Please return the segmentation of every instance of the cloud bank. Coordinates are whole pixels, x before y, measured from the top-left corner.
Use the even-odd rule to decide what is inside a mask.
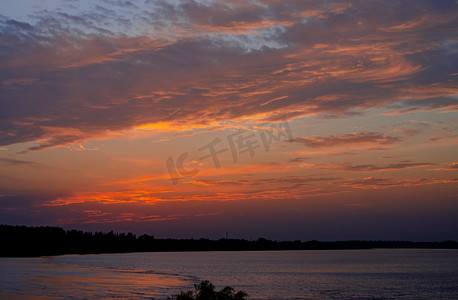
[[[28,20],[18,20],[5,16],[0,16],[0,92],[0,146],[29,142],[39,142],[27,150],[39,150],[93,138],[99,138],[147,124],[171,124],[204,125],[233,120],[247,119],[260,116],[266,120],[276,120],[280,114],[290,118],[313,115],[324,118],[345,117],[360,114],[371,108],[383,108],[393,114],[433,110],[455,111],[458,107],[456,66],[458,62],[456,17],[458,10],[455,1],[374,1],[368,2],[350,1],[343,3],[339,1],[185,1],[169,2],[152,0],[143,2],[117,1],[97,1],[88,9],[49,10],[33,15]],[[396,137],[367,134],[298,140],[311,148],[357,142],[394,143],[398,141]]]

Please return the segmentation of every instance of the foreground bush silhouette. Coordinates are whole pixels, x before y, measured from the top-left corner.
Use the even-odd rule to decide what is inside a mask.
[[[195,291],[181,292],[173,297],[169,297],[168,300],[245,300],[248,295],[243,291],[236,291],[231,287],[226,287],[219,291],[215,291],[215,286],[209,281],[203,281],[199,284],[194,284]]]

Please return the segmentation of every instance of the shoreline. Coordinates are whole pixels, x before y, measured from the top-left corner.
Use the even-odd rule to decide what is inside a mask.
[[[360,247],[348,248],[321,248],[299,249],[244,249],[226,250],[222,249],[214,250],[207,250],[203,249],[189,250],[172,249],[170,250],[132,251],[112,251],[90,252],[71,252],[37,255],[32,254],[30,255],[0,255],[0,258],[49,258],[70,255],[86,256],[93,255],[120,254],[145,253],[202,253],[209,252],[207,253],[220,252],[277,252],[300,251],[343,251],[350,250],[348,251],[361,250],[458,250],[458,247],[416,247],[404,247],[402,246],[396,247],[390,246],[392,247],[376,247],[364,248]]]

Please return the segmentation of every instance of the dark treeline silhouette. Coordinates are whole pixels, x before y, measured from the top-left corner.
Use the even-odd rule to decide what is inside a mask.
[[[423,248],[446,249],[458,249],[458,242],[454,241],[434,242],[388,241],[339,241],[331,242],[309,241],[305,242],[299,241],[274,241],[262,238],[252,241],[241,239],[229,239],[225,238],[217,240],[203,239],[157,239],[151,235],[143,235],[137,236],[131,233],[116,233],[112,231],[107,233],[97,232],[93,233],[76,230],[67,230],[57,227],[35,227],[0,225],[0,256],[7,257],[14,257],[37,256],[71,254],[86,254],[109,253],[165,251],[237,251],[270,250],[317,250],[350,249],[393,248]]]

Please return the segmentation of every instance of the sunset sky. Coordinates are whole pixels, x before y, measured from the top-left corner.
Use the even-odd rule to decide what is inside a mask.
[[[45,225],[94,231],[116,231],[176,238],[224,237],[254,239],[261,237],[279,240],[328,240],[371,239],[437,241],[458,238],[458,4],[454,1],[273,1],[148,0],[144,1],[110,0],[91,1],[79,0],[0,0],[0,223],[14,225]]]

